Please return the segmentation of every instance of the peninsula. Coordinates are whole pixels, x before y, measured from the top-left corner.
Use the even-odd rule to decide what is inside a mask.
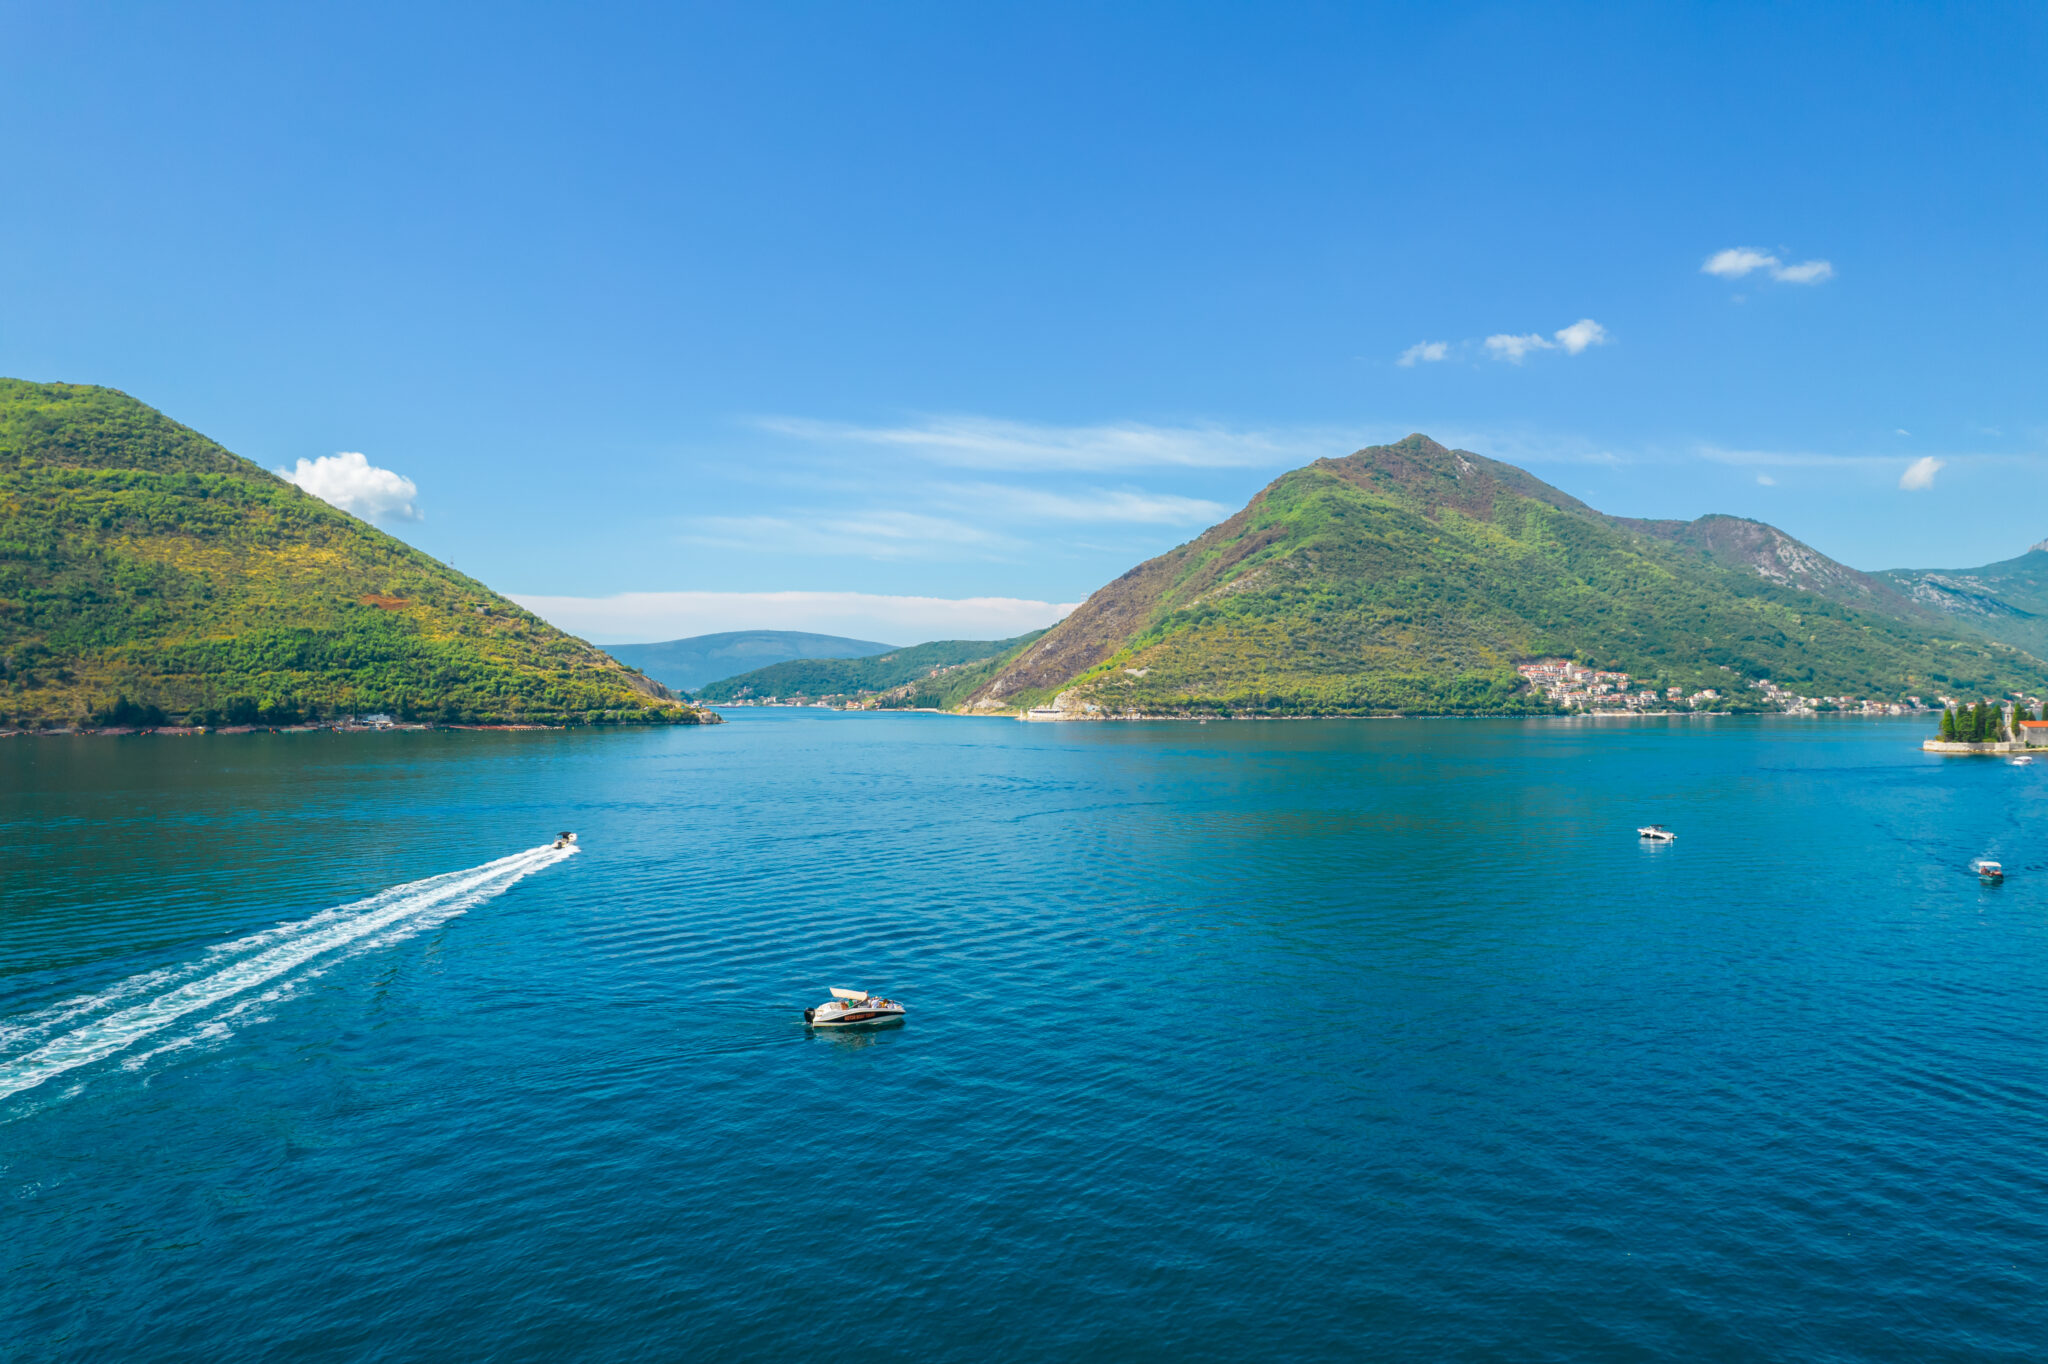
[[[416,723],[511,725],[716,722],[717,716],[552,626],[492,590],[116,390],[92,386],[0,379],[0,729],[182,725],[286,725],[376,714]]]
[[[1608,516],[1516,467],[1416,435],[1285,473],[1222,524],[1110,582],[1040,639],[1016,649],[960,705],[969,713],[1025,713],[1047,718],[1237,715],[1543,714],[1579,704],[1562,684],[1585,675],[1617,694],[1642,690],[1686,710],[1916,709],[1924,696],[2048,691],[2048,664],[1895,581],[1847,568],[1772,526],[1722,515],[1675,522]]]

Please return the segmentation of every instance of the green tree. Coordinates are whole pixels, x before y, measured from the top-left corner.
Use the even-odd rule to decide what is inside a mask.
[[[1950,707],[1944,706],[1939,727],[1939,740],[1943,742],[1955,742],[1957,732],[1954,711]]]

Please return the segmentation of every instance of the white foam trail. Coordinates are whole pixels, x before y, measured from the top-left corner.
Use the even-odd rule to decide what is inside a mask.
[[[208,960],[194,965],[210,966],[224,955],[234,960],[146,1002],[122,1008],[66,1033],[21,1056],[0,1063],[0,1100],[67,1071],[113,1055],[184,1017],[271,980],[315,958],[381,934],[378,945],[399,940],[498,895],[529,874],[563,860],[577,851],[546,845],[472,868],[395,887],[366,899],[208,949]],[[98,997],[61,1006],[68,1017],[134,996],[140,983],[161,983],[169,977],[162,970],[123,980]]]

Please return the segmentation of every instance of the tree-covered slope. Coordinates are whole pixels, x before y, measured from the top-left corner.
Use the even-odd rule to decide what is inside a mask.
[[[1539,656],[1573,656],[1668,685],[1738,689],[1763,676],[1800,691],[1880,697],[1949,691],[1972,694],[2048,686],[2048,666],[2032,656],[1938,622],[1893,591],[1758,523],[1649,523],[1607,517],[1519,469],[1416,437],[1284,474],[1230,520],[1111,583],[969,697],[969,709],[1006,709],[1065,696],[1116,713],[1232,712],[1281,714],[1504,713],[1547,707],[1523,687],[1513,665]]]
[[[998,641],[935,641],[855,659],[806,658],[781,662],[711,683],[695,693],[699,700],[717,702],[773,698],[798,701],[855,697],[900,690],[904,696],[891,699],[909,706],[940,705],[959,683],[948,675],[972,665],[995,661],[1045,632],[1040,631],[1013,639]]]
[[[890,651],[891,644],[795,631],[760,630],[716,633],[661,642],[606,646],[608,654],[678,691],[692,691],[722,679],[792,659],[866,657]]]
[[[0,720],[26,724],[181,719],[202,723],[277,722],[371,711],[449,722],[694,721],[703,713],[679,703],[661,687],[419,551],[302,491],[126,395],[106,388],[0,379]]]

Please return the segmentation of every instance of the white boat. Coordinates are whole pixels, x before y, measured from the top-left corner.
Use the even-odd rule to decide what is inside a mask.
[[[1972,862],[1972,868],[1983,882],[1991,884],[2003,883],[2004,875],[2002,865],[1997,861],[1986,859],[1978,859]]]
[[[577,836],[574,832],[564,831],[559,834],[552,847],[557,850],[568,848],[577,842]]]
[[[902,1022],[906,1012],[901,1003],[872,995],[867,992],[833,988],[829,991],[834,998],[826,1003],[803,1011],[806,1024],[813,1027],[865,1025],[877,1026]]]
[[[2030,765],[2034,762],[2034,758],[2029,755],[2016,756],[2009,760],[2011,765],[2019,766],[2022,765]]]
[[[1647,826],[1642,826],[1638,828],[1639,837],[1644,840],[1659,842],[1670,842],[1675,841],[1675,834],[1661,825],[1655,824]]]

